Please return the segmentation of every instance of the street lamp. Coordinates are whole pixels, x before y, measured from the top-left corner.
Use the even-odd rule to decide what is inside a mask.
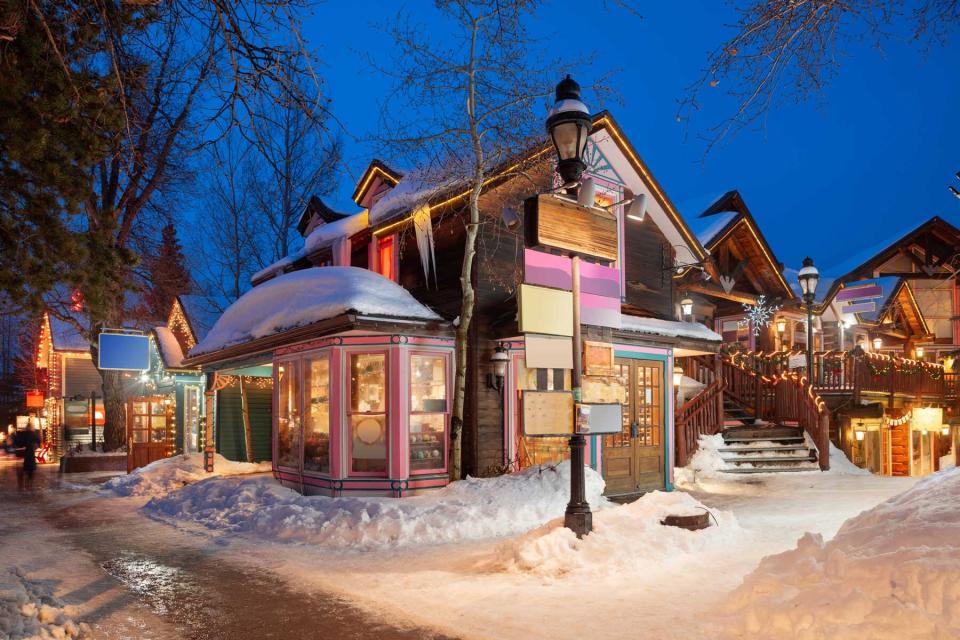
[[[586,167],[583,156],[591,126],[591,120],[588,108],[580,99],[580,87],[569,75],[556,86],[556,101],[546,120],[546,127],[555,147],[558,158],[557,171],[570,191],[575,191],[575,186]],[[565,512],[564,525],[580,538],[592,531],[592,512],[586,499],[584,466],[586,437],[577,431],[576,425],[569,440],[571,477],[570,499]],[[572,349],[573,367],[571,379],[574,398],[577,403],[581,397],[582,359],[582,348],[580,318],[580,258],[575,254],[571,260],[573,321]]]
[[[546,126],[558,156],[557,171],[566,184],[576,183],[586,167],[583,156],[591,126],[591,118],[587,106],[580,100],[580,85],[568,75],[556,87],[556,100],[548,115]]]
[[[509,360],[509,356],[502,343],[498,343],[493,353],[489,359],[494,369],[493,373],[488,374],[487,384],[490,388],[500,392],[503,388],[507,364]]]
[[[692,315],[694,302],[690,297],[686,297],[681,300],[680,304],[683,320]]]
[[[812,319],[813,313],[813,302],[814,304],[819,278],[819,272],[813,263],[812,258],[808,257],[803,260],[802,267],[797,275],[802,292],[807,311],[807,374],[813,385],[813,323]]]

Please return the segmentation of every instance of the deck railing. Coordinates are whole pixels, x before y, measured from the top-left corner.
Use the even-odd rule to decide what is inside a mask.
[[[850,351],[831,351],[814,353],[812,371],[808,377],[817,393],[824,394],[849,393],[858,400],[861,393],[880,393],[931,396],[957,395],[957,374],[946,374],[941,365],[854,349]],[[762,376],[771,377],[792,371],[807,376],[804,352],[733,352],[726,356],[730,361]],[[798,362],[804,363],[798,367],[789,366]]]
[[[685,466],[698,448],[700,435],[713,435],[720,432],[723,426],[723,407],[722,396],[724,385],[722,380],[716,379],[705,388],[679,408],[676,414],[676,466]]]

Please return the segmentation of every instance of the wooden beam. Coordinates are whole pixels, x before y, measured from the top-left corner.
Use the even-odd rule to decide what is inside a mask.
[[[729,293],[725,292],[720,286],[716,285],[700,283],[683,284],[683,289],[716,298],[720,298],[737,302],[749,304],[756,304],[757,296],[741,292],[733,291]]]
[[[249,412],[249,403],[247,391],[244,381],[244,376],[240,375],[239,380],[241,399],[241,410],[245,441],[245,445],[247,462],[251,463],[254,462],[254,458],[252,438],[252,431]]]

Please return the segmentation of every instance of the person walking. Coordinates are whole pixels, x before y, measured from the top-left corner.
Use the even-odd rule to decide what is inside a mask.
[[[33,425],[28,422],[26,429],[16,433],[14,442],[17,455],[23,458],[23,463],[17,470],[18,487],[20,490],[32,488],[34,474],[37,467],[36,450],[41,444],[39,434],[33,429]]]

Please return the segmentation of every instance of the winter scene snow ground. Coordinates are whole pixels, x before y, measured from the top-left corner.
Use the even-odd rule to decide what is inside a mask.
[[[876,477],[856,468],[834,451],[831,472],[737,475],[722,473],[717,438],[706,438],[688,467],[679,470],[677,491],[651,493],[623,506],[604,499],[602,477],[588,469],[587,494],[594,511],[594,532],[580,541],[561,525],[569,484],[569,466],[541,467],[508,476],[465,480],[433,493],[404,499],[304,497],[277,484],[264,467],[217,460],[217,474],[204,474],[199,456],[177,456],[103,483],[103,475],[65,482],[51,479],[30,497],[16,496],[14,528],[6,533],[0,582],[0,637],[133,637],[236,638],[227,619],[252,614],[268,629],[308,607],[317,621],[329,617],[326,637],[377,637],[542,638],[956,638],[960,632],[960,473],[950,468],[923,479]],[[709,512],[712,526],[696,533],[659,524],[664,515]],[[118,602],[107,607],[95,599],[111,592]],[[62,530],[82,523],[92,528],[67,535]]]

